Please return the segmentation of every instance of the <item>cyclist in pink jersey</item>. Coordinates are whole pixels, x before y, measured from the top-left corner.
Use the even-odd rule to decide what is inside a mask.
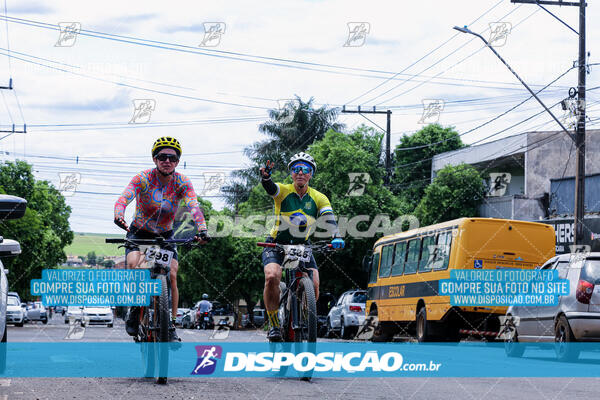
[[[133,178],[115,204],[114,211],[114,220],[117,225],[128,231],[127,237],[131,239],[152,239],[160,236],[166,239],[173,236],[173,224],[180,200],[188,207],[198,230],[196,240],[202,244],[209,241],[206,224],[190,179],[183,175],[175,172],[181,153],[181,146],[176,139],[169,137],[161,137],[153,144],[152,155],[156,168],[142,171]],[[170,268],[170,277],[172,293],[172,326],[176,318],[179,298],[177,284],[178,258],[175,246],[171,246],[170,250],[174,252]],[[129,268],[138,265],[143,255],[138,248],[126,248],[126,263]],[[131,307],[126,326],[127,333],[133,336],[138,332],[138,322],[136,307]],[[130,227],[125,223],[125,209],[135,198],[136,206],[134,219]],[[180,341],[174,329],[170,329],[170,341]]]

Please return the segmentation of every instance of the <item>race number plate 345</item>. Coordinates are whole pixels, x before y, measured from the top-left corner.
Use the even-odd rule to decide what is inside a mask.
[[[155,265],[156,264],[166,266],[170,266],[171,261],[173,257],[174,252],[166,249],[156,248],[149,248],[146,253],[146,260],[149,262],[153,261]]]

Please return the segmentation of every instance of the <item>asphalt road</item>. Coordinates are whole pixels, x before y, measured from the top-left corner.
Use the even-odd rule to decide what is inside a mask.
[[[325,399],[468,399],[529,399],[584,399],[595,398],[600,392],[600,378],[314,378],[310,383],[294,379],[262,378],[191,378],[170,378],[167,386],[156,385],[152,379],[138,378],[0,378],[0,399],[144,399],[262,399],[315,397]],[[8,342],[63,342],[76,341],[103,342],[122,342],[131,340],[124,331],[124,323],[117,319],[113,328],[98,326],[87,327],[84,331],[76,330],[65,324],[62,316],[55,316],[48,324],[30,323],[21,328],[8,326]],[[249,331],[231,331],[224,341],[239,342],[266,341],[265,332],[253,330]],[[179,335],[185,342],[208,342],[212,331],[179,330]],[[66,339],[68,334],[77,339]]]

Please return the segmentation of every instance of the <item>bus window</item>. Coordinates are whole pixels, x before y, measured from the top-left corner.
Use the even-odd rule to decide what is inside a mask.
[[[414,239],[409,242],[408,247],[408,252],[404,270],[404,274],[411,274],[416,273],[418,265],[419,256],[420,250],[421,239]]]
[[[407,242],[396,243],[395,249],[395,253],[394,262],[392,268],[392,276],[398,276],[403,274],[404,265],[407,251],[406,250],[407,246]]]
[[[436,237],[434,236],[427,236],[422,239],[422,247],[421,256],[418,269],[419,272],[424,272],[431,271],[432,267],[430,257],[430,253],[433,249],[432,246],[434,246]]]
[[[452,237],[452,232],[450,231],[439,233],[438,242],[436,247],[437,253],[435,258],[433,262],[433,270],[443,270],[448,268],[449,260],[450,256],[450,252]]]
[[[389,277],[394,254],[393,253],[394,246],[392,245],[383,246],[381,260],[381,265],[379,271],[379,278]]]
[[[377,280],[377,275],[379,264],[380,253],[373,253],[373,258],[371,263],[371,267],[369,283],[375,283]]]

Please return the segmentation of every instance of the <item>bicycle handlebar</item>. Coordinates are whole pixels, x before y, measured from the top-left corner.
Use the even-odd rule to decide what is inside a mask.
[[[268,247],[272,248],[284,246],[282,245],[277,243],[259,242],[258,241],[257,246],[262,247]],[[323,247],[332,248],[333,248],[332,244],[328,243],[329,244],[311,244],[313,245],[308,244],[304,244],[305,247],[309,247],[314,249]]]
[[[194,238],[188,239],[165,239],[161,238],[149,239],[139,239],[117,238],[106,238],[104,243],[130,243],[138,245],[166,244],[187,244],[192,243],[196,240]]]

